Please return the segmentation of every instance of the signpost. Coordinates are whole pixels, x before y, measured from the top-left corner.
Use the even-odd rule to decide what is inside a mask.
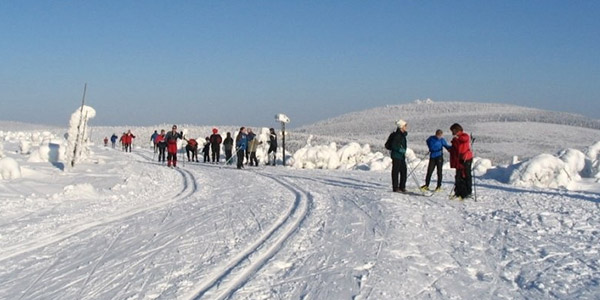
[[[285,124],[289,123],[290,121],[289,117],[282,113],[275,115],[275,117],[276,121],[280,122],[282,127],[282,139],[283,159],[283,166],[286,166],[285,144]]]

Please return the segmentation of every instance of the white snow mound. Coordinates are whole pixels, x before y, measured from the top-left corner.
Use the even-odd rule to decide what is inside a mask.
[[[19,165],[17,161],[12,158],[8,157],[7,157],[0,159],[0,174],[2,177],[2,179],[8,180],[12,179],[21,178],[21,170]]]
[[[556,156],[548,154],[541,154],[522,163],[519,167],[514,170],[509,179],[509,183],[516,186],[527,187],[535,186],[535,187],[558,188],[568,188],[571,183],[580,178],[578,174],[573,172],[579,164],[574,160],[575,154],[567,154],[563,155],[567,162]]]

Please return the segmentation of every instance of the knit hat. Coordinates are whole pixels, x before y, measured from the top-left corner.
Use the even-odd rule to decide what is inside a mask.
[[[407,122],[401,119],[400,119],[396,121],[396,124],[398,128],[400,128],[404,127],[407,123]]]
[[[213,128],[212,130],[213,134],[215,134],[219,131],[218,130],[217,128]]]

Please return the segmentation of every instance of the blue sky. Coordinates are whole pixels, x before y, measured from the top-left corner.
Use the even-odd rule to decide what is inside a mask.
[[[464,101],[509,103],[552,110],[573,112],[600,119],[600,1],[0,1],[0,119],[61,125],[66,125],[70,114],[80,104],[84,82],[88,84],[87,102],[97,110],[96,125],[148,125],[162,123],[189,123],[205,125],[234,125],[273,126],[275,113],[285,112],[293,120],[291,125],[298,126],[352,111],[428,98],[438,101]]]

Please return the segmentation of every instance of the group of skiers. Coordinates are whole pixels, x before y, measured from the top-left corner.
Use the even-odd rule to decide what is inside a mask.
[[[131,152],[132,148],[133,140],[135,137],[131,131],[131,130],[126,131],[128,132],[123,132],[122,136],[119,138],[114,132],[110,139],[112,146],[113,149],[116,148],[116,144],[117,140],[121,143],[122,147],[122,151],[127,152]],[[107,147],[108,145],[108,141],[109,141],[108,137],[104,137],[104,146]]]
[[[428,191],[433,171],[437,168],[437,183],[435,191],[441,191],[443,158],[443,148],[447,149],[450,154],[450,167],[456,169],[454,192],[454,196],[460,199],[469,198],[472,193],[472,174],[471,167],[473,159],[473,153],[471,149],[471,137],[465,132],[460,124],[456,123],[450,127],[453,137],[450,146],[443,137],[443,131],[439,129],[431,136],[426,141],[429,151],[429,162],[424,185],[420,187],[421,191]],[[407,167],[405,156],[407,148],[407,122],[403,120],[396,121],[397,130],[390,134],[385,144],[385,148],[390,150],[392,161],[392,178],[393,192],[406,193]]]
[[[235,143],[230,132],[226,132],[226,138],[223,140],[217,128],[212,128],[212,135],[206,137],[202,146],[203,162],[207,163],[211,162],[216,164],[220,163],[221,149],[222,144],[225,152],[225,156],[226,164],[232,164],[234,150],[237,158],[237,167],[243,169],[244,157],[250,166],[258,166],[259,164],[256,154],[258,146],[261,142],[256,137],[252,130],[242,127],[236,138]],[[153,142],[155,153],[158,153],[158,162],[165,162],[165,150],[167,154],[166,157],[167,166],[177,166],[177,139],[182,139],[187,142],[186,149],[187,160],[193,162],[199,162],[198,155],[200,145],[196,139],[187,139],[182,132],[177,132],[177,126],[173,125],[172,130],[166,134],[164,129],[159,134],[156,130],[149,139]],[[274,129],[270,128],[269,147],[267,165],[276,165],[277,136]],[[273,160],[271,164],[270,158],[272,152],[273,154]]]

